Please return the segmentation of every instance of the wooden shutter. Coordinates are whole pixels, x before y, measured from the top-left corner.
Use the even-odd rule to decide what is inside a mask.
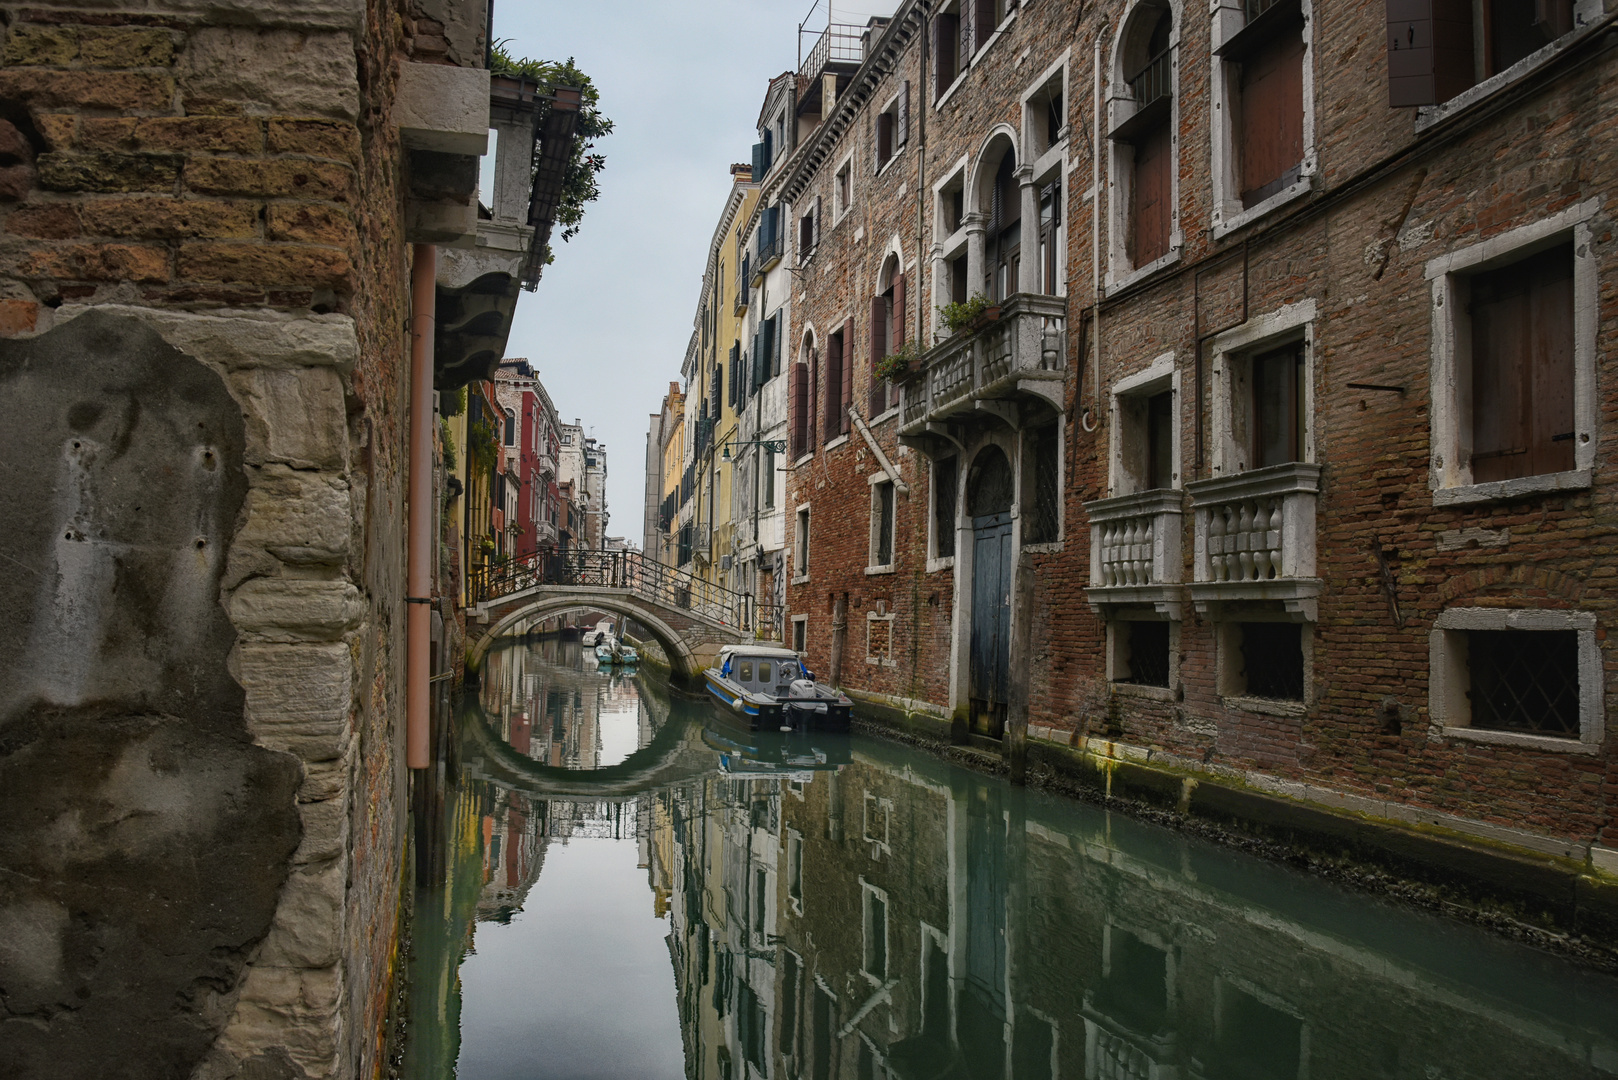
[[[818,195],[814,199],[813,222],[813,244],[817,247],[820,240],[822,217],[822,197]]]
[[[880,295],[872,298],[870,334],[870,382],[868,395],[867,412],[870,417],[885,411],[887,396],[886,384],[875,375],[875,366],[887,353],[888,301],[886,296]]]
[[[838,420],[838,431],[846,435],[849,427],[849,411],[852,403],[854,359],[854,320],[850,318],[845,321],[841,342],[841,385],[840,414]]]
[[[1238,146],[1240,186],[1244,206],[1253,206],[1297,180],[1303,156],[1303,92],[1302,73],[1304,50],[1302,35],[1288,33],[1270,39],[1243,60],[1241,66]]]
[[[985,47],[996,28],[996,0],[975,0],[973,16],[974,37],[973,42],[973,53]]]
[[[1170,237],[1170,213],[1172,186],[1172,150],[1169,125],[1165,122],[1141,134],[1134,146],[1135,159],[1129,225],[1126,234],[1126,251],[1134,268],[1147,265],[1168,252]]]
[[[843,345],[841,333],[834,333],[827,340],[824,394],[826,405],[823,419],[825,439],[834,438],[840,431],[841,419],[840,397],[843,385]]]
[[[910,82],[907,80],[902,83],[898,106],[898,126],[897,141],[900,146],[907,144],[909,135],[909,114]]]
[[[767,129],[763,132],[762,149],[762,171],[759,175],[754,177],[755,181],[759,180],[763,172],[767,172],[773,160],[773,130]]]
[[[733,408],[740,407],[737,399],[739,383],[740,351],[739,342],[733,342],[729,352],[729,395],[727,399]]]
[[[892,336],[895,352],[903,347],[906,340],[906,300],[905,277],[902,273],[895,276],[893,289]],[[898,404],[899,388],[890,382],[888,391],[889,397],[888,403],[890,407]]]
[[[791,452],[794,459],[803,456],[807,449],[808,441],[805,432],[807,417],[805,406],[807,374],[807,365],[801,362],[793,365],[793,372],[789,387],[788,409],[789,415],[789,429],[792,434],[792,447]]]
[[[1471,0],[1386,0],[1389,107],[1397,108],[1436,104],[1445,101],[1474,84],[1473,21]]]
[[[934,18],[934,99],[937,100],[954,81],[957,74],[957,52],[962,31],[959,16],[952,14],[940,14]]]
[[[968,67],[976,50],[976,22],[974,18],[973,0],[961,0],[959,20],[959,60],[957,74]]]
[[[775,333],[775,340],[771,351],[773,359],[771,373],[772,377],[780,374],[784,360],[784,331],[786,323],[786,318],[784,314],[779,314],[773,318]]]
[[[1475,483],[1570,470],[1574,467],[1572,250],[1566,244],[1504,268],[1474,277],[1471,283],[1472,357],[1472,468]]]
[[[723,400],[722,391],[724,384],[724,366],[716,363],[713,369],[712,411],[716,424],[721,414],[721,405]]]

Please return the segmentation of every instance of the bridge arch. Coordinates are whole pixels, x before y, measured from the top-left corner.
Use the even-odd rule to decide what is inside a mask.
[[[706,666],[681,633],[661,618],[649,607],[624,594],[588,589],[558,591],[548,588],[545,595],[524,598],[519,594],[489,606],[500,612],[473,644],[470,657],[474,664],[480,665],[493,643],[523,621],[543,618],[570,610],[597,610],[623,616],[635,620],[648,629],[664,649],[674,674],[683,680],[694,680]]]
[[[637,749],[619,764],[587,770],[574,770],[531,760],[503,741],[479,713],[467,716],[466,730],[470,740],[470,752],[461,760],[475,775],[506,789],[536,798],[617,801],[627,800],[711,774],[718,767],[717,755],[701,741],[701,725],[688,718],[669,718],[646,745]]]

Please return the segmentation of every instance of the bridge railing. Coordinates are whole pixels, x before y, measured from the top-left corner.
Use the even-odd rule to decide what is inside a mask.
[[[575,549],[562,553],[538,553],[472,571],[470,582],[473,603],[489,603],[526,589],[544,586],[593,587],[625,590],[654,605],[687,612],[702,619],[742,632],[780,638],[782,613],[777,604],[711,582],[648,557],[637,551],[610,551],[594,549]]]

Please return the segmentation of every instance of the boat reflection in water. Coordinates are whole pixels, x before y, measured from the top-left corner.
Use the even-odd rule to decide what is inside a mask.
[[[482,698],[458,716],[456,777],[445,800],[443,882],[418,893],[406,1075],[417,1077],[614,1076],[794,1080],[1080,1078],[1088,1080],[1266,1080],[1610,1077],[1618,1073],[1618,980],[1456,923],[1338,890],[1319,880],[1120,815],[1019,788],[884,741],[821,734],[753,732],[718,725],[707,703],[673,698],[645,680],[586,679],[576,645],[548,642],[492,652]]]

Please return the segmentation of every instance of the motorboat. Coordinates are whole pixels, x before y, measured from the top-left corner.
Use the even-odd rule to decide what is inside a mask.
[[[834,688],[818,682],[793,650],[759,645],[725,645],[721,650],[717,665],[704,670],[707,689],[716,703],[751,730],[774,728],[784,731],[813,729],[848,730],[853,701]]]
[[[789,733],[769,729],[747,730],[729,710],[717,711],[717,719],[703,726],[702,742],[719,753],[719,771],[734,776],[780,776],[808,782],[817,771],[835,771],[852,760],[850,734],[839,732],[793,730]]]
[[[634,648],[619,641],[608,634],[605,640],[599,642],[595,647],[595,654],[598,664],[620,667],[638,664],[638,654]]]
[[[614,635],[614,622],[605,619],[598,622],[595,627],[584,631],[581,638],[581,642],[585,647],[596,646],[602,643],[604,638],[611,639]]]

